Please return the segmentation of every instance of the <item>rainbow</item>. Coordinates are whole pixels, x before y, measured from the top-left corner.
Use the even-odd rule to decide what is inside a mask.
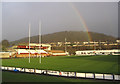
[[[80,12],[73,3],[69,2],[71,3],[69,3],[72,8],[76,14],[79,18],[81,25],[82,23],[83,29],[84,27],[87,33],[88,41],[92,41],[92,38],[89,32],[87,25]]]

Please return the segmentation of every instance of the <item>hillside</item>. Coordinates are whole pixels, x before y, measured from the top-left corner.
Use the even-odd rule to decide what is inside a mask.
[[[42,43],[43,43],[58,42],[60,42],[58,41],[64,42],[66,36],[67,40],[67,41],[73,42],[76,41],[83,42],[84,41],[88,41],[88,36],[87,32],[79,31],[61,31],[63,32],[58,32],[50,34],[42,35]],[[116,38],[111,36],[106,35],[101,33],[91,32],[89,32],[91,36],[93,42],[94,41],[112,41],[112,42],[116,40]],[[11,42],[13,44],[21,43],[28,42],[28,37],[25,38]],[[31,38],[31,42],[35,42],[36,43],[37,42],[38,44],[38,35],[36,36],[32,36]]]

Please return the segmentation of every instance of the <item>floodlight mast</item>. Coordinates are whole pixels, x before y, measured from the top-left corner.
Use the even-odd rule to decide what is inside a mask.
[[[40,53],[41,49],[41,21],[39,21],[39,50],[40,58],[39,56],[40,60],[39,58],[39,63],[41,63],[41,51]]]
[[[30,30],[31,24],[29,22],[29,64],[30,62]]]
[[[65,54],[67,52],[66,41],[66,37],[65,40]]]

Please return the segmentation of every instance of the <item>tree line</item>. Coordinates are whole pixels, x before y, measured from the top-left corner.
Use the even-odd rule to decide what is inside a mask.
[[[0,44],[2,51],[7,51],[7,49],[10,45],[9,41],[5,39],[6,40],[2,40]]]

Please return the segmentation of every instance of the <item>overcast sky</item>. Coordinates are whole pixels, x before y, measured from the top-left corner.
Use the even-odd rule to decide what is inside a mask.
[[[89,31],[97,32],[102,33],[109,35],[111,35],[117,37],[118,35],[118,3],[116,2],[76,2],[72,3],[66,2],[13,2],[7,3],[9,2],[4,2],[2,5],[2,29],[2,39],[7,39],[10,41],[12,41],[17,40],[24,37],[28,37],[28,24],[31,23],[31,36],[38,35],[38,26],[39,20],[41,21],[42,25],[42,34],[47,34],[62,31],[86,31],[86,29],[85,25],[87,25]]]

